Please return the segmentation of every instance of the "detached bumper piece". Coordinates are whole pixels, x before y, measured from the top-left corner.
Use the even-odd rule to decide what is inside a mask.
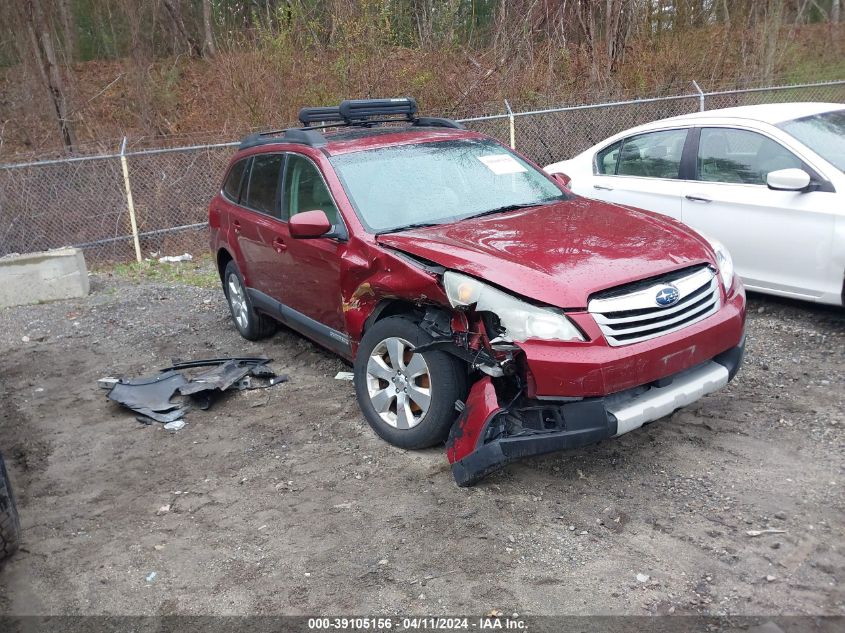
[[[277,376],[268,365],[271,359],[264,357],[237,357],[208,359],[175,363],[154,376],[132,379],[103,378],[97,383],[103,388],[108,390],[108,398],[140,414],[139,420],[149,424],[153,421],[168,423],[177,421],[193,408],[208,409],[216,396],[226,391],[262,388],[274,385],[287,380],[287,375]],[[193,375],[185,375],[183,370],[203,369]],[[172,401],[175,395],[178,401]]]
[[[506,408],[500,406],[491,377],[485,377],[473,386],[464,409],[452,428],[446,451],[458,486],[470,486],[513,461],[526,457],[579,448],[621,435],[667,415],[726,385],[735,375],[741,363],[744,349],[744,339],[740,344],[709,361],[652,384],[600,398],[587,398],[572,402],[528,401]]]

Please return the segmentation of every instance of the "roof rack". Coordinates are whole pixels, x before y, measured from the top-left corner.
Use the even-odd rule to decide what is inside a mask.
[[[318,107],[302,108],[299,113],[299,120],[305,127],[309,127],[313,123],[345,122],[338,106],[331,106],[327,107]]]
[[[245,149],[259,145],[284,142],[308,145],[312,147],[321,147],[327,145],[327,140],[320,131],[328,128],[357,126],[367,128],[386,123],[406,122],[418,127],[439,127],[455,129],[466,129],[463,125],[451,119],[427,117],[416,117],[417,105],[413,98],[346,100],[337,106],[301,108],[298,119],[304,127],[256,133],[247,136],[242,140],[239,149]]]

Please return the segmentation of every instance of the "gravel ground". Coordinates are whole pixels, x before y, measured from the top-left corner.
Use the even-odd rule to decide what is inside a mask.
[[[88,299],[0,310],[0,446],[7,455],[18,497],[24,533],[21,551],[0,571],[0,614],[155,614],[486,613],[493,609],[524,614],[845,614],[845,479],[845,312],[756,296],[750,298],[748,354],[740,376],[724,390],[643,429],[590,448],[516,464],[469,490],[455,487],[442,449],[406,453],[377,439],[358,413],[351,383],[334,379],[345,363],[287,330],[258,345],[237,337],[219,289],[96,274]],[[104,375],[140,375],[169,364],[171,359],[262,353],[273,357],[275,370],[291,374],[290,382],[265,391],[232,394],[209,411],[188,413],[186,428],[175,433],[137,423],[134,416],[105,399],[95,380]],[[768,528],[784,531],[753,537],[747,531]]]

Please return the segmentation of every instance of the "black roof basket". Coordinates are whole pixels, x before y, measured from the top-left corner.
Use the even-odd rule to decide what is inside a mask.
[[[324,146],[327,142],[319,130],[335,127],[346,126],[370,127],[384,123],[406,122],[419,127],[440,127],[456,129],[465,129],[463,125],[450,119],[423,117],[416,117],[417,105],[413,98],[345,100],[338,106],[301,108],[298,119],[305,127],[251,134],[243,139],[240,149],[271,143],[286,142],[308,145],[314,147]]]
[[[412,98],[395,98],[391,99],[344,100],[338,108],[340,113],[349,125],[364,124],[376,117],[396,117],[403,118],[409,122],[413,121],[417,110],[416,101]]]
[[[298,117],[300,121],[306,128],[315,123],[346,122],[338,106],[331,106],[329,107],[310,107],[300,109]]]

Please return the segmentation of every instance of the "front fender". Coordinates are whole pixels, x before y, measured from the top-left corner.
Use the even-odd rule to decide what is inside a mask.
[[[416,306],[431,304],[449,305],[439,279],[439,275],[416,265],[394,254],[379,248],[374,248],[361,242],[355,243],[351,242],[341,260],[341,277],[344,281],[342,288],[342,306],[347,332],[352,340],[353,356],[370,316],[387,301],[399,301]]]

